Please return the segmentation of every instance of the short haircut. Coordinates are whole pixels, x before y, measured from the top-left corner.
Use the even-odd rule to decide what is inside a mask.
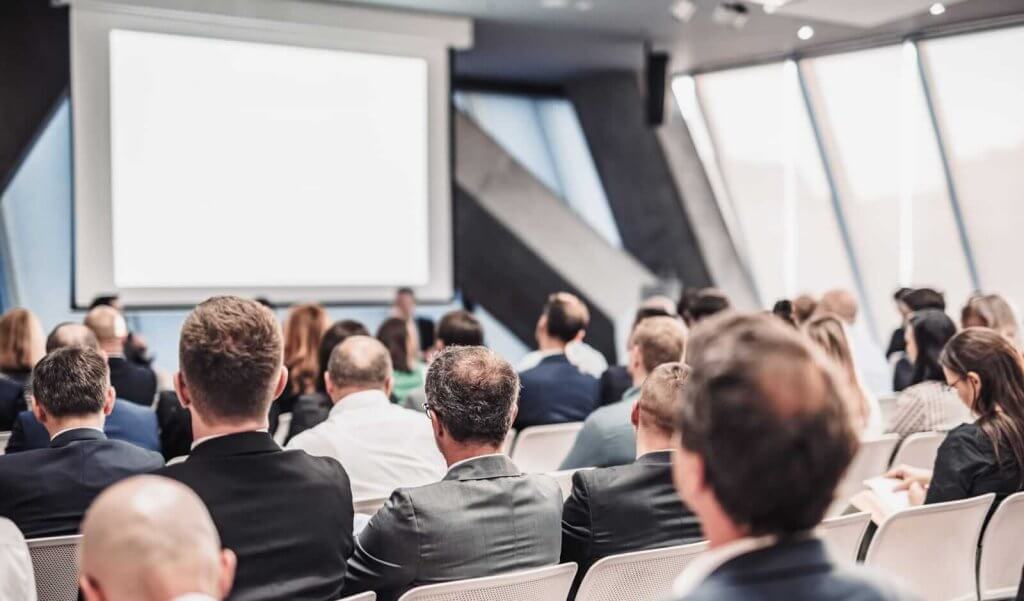
[[[433,361],[427,373],[425,387],[428,408],[457,442],[479,442],[499,445],[504,441],[512,422],[512,408],[518,400],[520,383],[518,375],[509,363],[485,347],[454,346],[445,348]]]
[[[98,340],[93,332],[84,325],[72,322],[63,322],[55,327],[48,336],[46,340],[46,352],[49,353],[60,348],[71,346],[78,346],[91,348],[98,351],[100,348]]]
[[[730,308],[731,304],[724,292],[715,288],[702,288],[687,296],[685,302],[680,301],[684,305],[681,314],[688,324],[692,325],[706,318]]]
[[[546,330],[547,334],[567,343],[575,339],[577,335],[588,327],[590,317],[588,308],[578,297],[566,292],[559,292],[549,296],[543,310],[547,320]]]
[[[266,417],[283,362],[283,346],[281,328],[272,312],[255,301],[233,296],[211,297],[199,305],[188,315],[182,327],[179,348],[179,360],[181,373],[194,402],[195,409],[207,419],[226,420]]]
[[[484,334],[482,326],[475,316],[464,310],[456,310],[443,315],[439,323],[437,337],[445,346],[482,346],[484,342]]]
[[[332,351],[348,337],[356,335],[369,335],[367,328],[360,322],[353,320],[348,319],[337,321],[331,325],[322,336],[318,351],[318,363],[321,374],[327,371]],[[318,391],[325,392],[323,378],[319,376],[316,381]]]
[[[674,430],[677,417],[681,406],[685,383],[689,378],[691,371],[686,364],[679,362],[672,362],[659,365],[650,373],[643,383],[638,401],[641,410],[640,419],[642,425],[649,425],[663,432],[670,433]]]
[[[396,296],[408,295],[415,298],[414,290],[410,287],[399,287],[396,292]]]
[[[693,370],[685,390],[678,426],[682,447],[703,460],[706,481],[724,511],[735,524],[747,528],[752,536],[793,534],[816,527],[832,502],[835,489],[857,450],[858,443],[847,412],[849,389],[821,354],[800,333],[768,314],[747,315],[727,314],[710,319],[694,329],[688,363]]]
[[[103,355],[93,348],[77,346],[70,346],[53,351],[41,359],[34,369],[32,376],[32,394],[34,401],[42,406],[47,413],[56,417],[83,416],[99,413],[103,408],[109,386],[109,369]]]
[[[913,312],[929,309],[945,310],[946,306],[944,295],[939,291],[929,288],[920,288],[908,290],[898,299],[902,302]]]
[[[685,325],[677,318],[660,316],[656,316],[645,319],[638,323],[631,337],[631,344],[638,347],[641,357],[641,362],[645,371],[650,372],[663,363],[676,362],[681,361],[685,353],[687,333]]]
[[[100,306],[108,306],[112,307],[119,303],[119,295],[102,295],[94,298],[88,308],[90,310]]]
[[[336,387],[363,386],[371,387],[378,386],[383,387],[392,375],[392,365],[390,355],[386,347],[376,339],[370,336],[359,335],[350,337],[335,347],[330,357],[327,373],[331,381]]]

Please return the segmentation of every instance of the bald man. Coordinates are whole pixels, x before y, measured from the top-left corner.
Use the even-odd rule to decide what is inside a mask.
[[[231,589],[237,559],[231,550],[221,548],[219,536],[208,511],[196,494],[183,484],[158,476],[138,476],[123,481],[111,487],[99,496],[87,512],[82,527],[83,540],[81,549],[80,580],[82,593],[86,601],[212,601],[225,599]]]
[[[287,445],[287,449],[301,449],[312,455],[333,458],[344,467],[350,478],[354,500],[388,497],[396,488],[417,486],[439,481],[445,474],[446,464],[435,444],[429,420],[421,413],[394,405],[389,399],[393,386],[393,368],[388,351],[377,339],[367,336],[351,336],[333,350],[324,376],[327,394],[332,399],[333,406],[326,421],[298,435]]]
[[[108,357],[112,384],[117,391],[119,398],[148,407],[153,405],[157,390],[157,376],[151,369],[128,361],[125,356],[125,342],[128,336],[128,329],[123,316],[113,307],[101,305],[92,309],[87,313],[84,323],[94,334],[98,340],[101,348]]]

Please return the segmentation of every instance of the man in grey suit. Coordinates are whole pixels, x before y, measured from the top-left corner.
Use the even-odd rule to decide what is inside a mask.
[[[346,572],[344,592],[345,596],[373,589],[383,601],[397,599],[405,590],[417,586],[492,575],[557,564],[560,556],[561,493],[555,480],[541,475],[525,475],[499,450],[515,415],[520,381],[511,366],[487,348],[462,346],[446,348],[433,362],[426,377],[426,411],[439,449],[450,469],[440,482],[418,487],[397,489],[360,534]]]

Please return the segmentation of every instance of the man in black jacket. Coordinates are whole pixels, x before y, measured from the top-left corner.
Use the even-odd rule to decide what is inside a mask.
[[[125,345],[128,334],[128,329],[123,316],[115,308],[108,306],[97,306],[88,312],[84,323],[95,335],[108,358],[111,382],[117,393],[118,398],[149,407],[153,405],[157,390],[157,380],[155,372],[151,369],[129,361],[125,355]]]
[[[109,383],[109,372],[103,356],[94,349],[83,347],[68,347],[51,352],[39,362],[33,372],[33,412],[49,433],[51,440],[49,447],[0,457],[0,515],[12,519],[27,538],[75,534],[88,505],[104,488],[126,477],[152,471],[163,466],[163,458],[159,454],[122,441],[108,440],[103,432],[104,418],[113,409],[114,392]]]
[[[301,451],[282,451],[267,431],[269,405],[287,385],[287,371],[282,364],[283,347],[280,327],[272,312],[254,301],[229,296],[212,298],[197,306],[183,323],[179,348],[179,366],[175,384],[181,404],[190,410],[194,443],[188,460],[158,472],[191,487],[207,505],[225,547],[234,550],[239,560],[232,601],[278,600],[333,601],[340,598],[348,558],[353,548],[353,511],[350,482],[344,468],[333,459],[312,457]]]

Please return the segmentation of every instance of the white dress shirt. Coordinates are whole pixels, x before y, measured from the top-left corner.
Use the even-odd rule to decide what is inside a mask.
[[[713,572],[726,563],[738,557],[776,544],[778,537],[772,536],[742,538],[710,550],[702,554],[689,564],[675,581],[673,588],[674,596],[679,598],[687,596],[696,590]]]
[[[388,497],[396,488],[418,486],[439,481],[446,473],[445,461],[436,447],[429,418],[422,413],[400,407],[391,403],[382,390],[368,390],[351,394],[338,401],[331,410],[326,421],[296,436],[288,443],[287,448],[304,450],[312,455],[333,458],[341,463],[350,478],[354,500]]]
[[[582,372],[597,378],[601,376],[608,367],[608,363],[603,354],[598,351],[585,342],[572,341],[566,345],[564,352],[569,362]],[[538,350],[529,353],[516,364],[516,371],[521,372],[535,367],[545,358],[564,353],[559,350],[544,351]]]
[[[13,522],[8,519],[0,517],[0,601],[20,601],[36,599],[36,590],[33,569],[29,552],[23,535]]]

